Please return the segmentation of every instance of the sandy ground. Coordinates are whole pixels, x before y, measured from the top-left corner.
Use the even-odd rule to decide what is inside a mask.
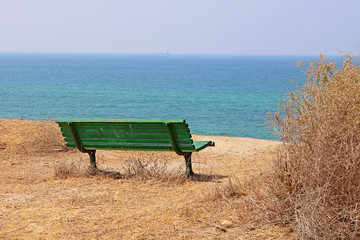
[[[244,219],[239,219],[239,212],[249,209],[233,209],[234,205],[208,200],[214,187],[226,183],[229,178],[242,180],[256,177],[270,169],[270,161],[280,142],[243,138],[194,135],[195,140],[213,140],[217,146],[193,154],[193,170],[203,178],[196,180],[188,180],[180,182],[138,178],[124,179],[117,179],[106,176],[71,176],[62,179],[54,175],[60,163],[78,166],[87,166],[89,161],[88,156],[75,150],[65,150],[59,127],[53,122],[0,119],[0,239],[293,239],[288,229],[270,225],[261,225],[249,226]],[[130,162],[135,160],[148,161],[159,160],[184,172],[184,158],[170,152],[97,151],[98,168],[106,170],[119,171]]]

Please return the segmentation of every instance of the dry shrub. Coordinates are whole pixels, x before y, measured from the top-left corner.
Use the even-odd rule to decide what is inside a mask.
[[[54,166],[54,176],[59,179],[64,179],[72,177],[94,177],[103,178],[126,179],[138,179],[144,181],[163,182],[179,184],[183,184],[188,180],[183,172],[182,166],[177,168],[170,166],[168,162],[155,159],[143,159],[140,157],[132,157],[129,162],[126,163],[124,167],[120,168],[119,171],[114,171],[110,169],[98,169],[91,173],[88,165],[84,161],[78,160],[80,161],[72,160],[71,162],[67,161],[58,161]]]
[[[233,199],[233,198],[237,198],[248,195],[248,190],[244,184],[238,180],[232,180],[229,178],[227,183],[222,185],[217,184],[215,185],[214,186],[210,195],[210,200],[215,201],[221,199],[227,201],[229,201]]]
[[[179,183],[183,183],[187,181],[187,180],[183,172],[180,172],[182,168],[175,168],[169,166],[168,162],[164,161],[160,161],[156,159],[146,160],[142,160],[138,157],[133,157],[120,172],[124,172],[124,178],[136,178],[142,180],[158,181],[163,182]]]
[[[349,56],[344,56],[342,65],[338,65],[322,56],[318,60],[299,64],[308,66],[308,70],[305,72],[308,78],[303,87],[293,92],[289,92],[287,98],[279,102],[280,110],[270,117],[270,122],[274,128],[276,133],[284,143],[281,151],[275,162],[276,179],[273,184],[273,191],[277,198],[277,210],[283,222],[291,222],[298,237],[304,239],[354,239],[360,237],[360,211],[359,207],[360,199],[360,77],[359,59]]]
[[[244,227],[248,226],[262,226],[271,222],[272,213],[266,214],[272,207],[268,186],[271,184],[266,180],[271,179],[266,175],[260,175],[254,178],[244,180],[234,179],[233,180],[229,178],[227,182],[222,184],[216,183],[210,191],[206,195],[206,199],[216,203],[216,207],[215,211],[223,204],[232,209],[237,216],[238,220],[238,224]]]
[[[60,179],[64,179],[74,177],[80,177],[89,176],[88,171],[88,166],[86,166],[84,162],[78,161],[73,161],[69,162],[65,161],[58,161],[54,166],[54,174],[55,178]]]
[[[16,119],[0,119],[0,140],[1,138],[0,149],[4,156],[26,155],[31,154],[38,154],[55,151],[62,151],[67,149],[61,134],[59,127],[56,123],[49,121],[31,121]]]

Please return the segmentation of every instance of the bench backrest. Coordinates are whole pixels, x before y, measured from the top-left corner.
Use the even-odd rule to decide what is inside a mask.
[[[81,150],[95,150],[99,149],[108,150],[141,150],[164,151],[174,151],[180,154],[194,150],[194,146],[188,125],[185,120],[179,119],[150,119],[146,120],[134,119],[119,119],[115,120],[105,119],[60,119],[56,121],[60,127],[66,143],[69,148],[74,148],[78,147]]]

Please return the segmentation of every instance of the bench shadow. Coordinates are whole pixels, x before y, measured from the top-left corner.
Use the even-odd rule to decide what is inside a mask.
[[[195,174],[191,176],[190,177],[189,179],[195,182],[214,182],[221,183],[221,179],[227,178],[230,177],[225,175],[211,174]]]
[[[88,172],[89,175],[94,176],[104,176],[115,179],[121,179],[125,178],[124,175],[121,175],[120,172],[114,171],[108,171],[97,169],[96,170],[92,172]]]
[[[221,180],[225,178],[229,178],[230,177],[225,175],[211,174],[195,174],[187,178],[191,181],[198,182],[214,182],[219,183],[223,182]],[[87,173],[92,176],[103,176],[115,179],[126,179],[127,177],[123,174],[117,171],[109,171],[97,169],[95,171]]]

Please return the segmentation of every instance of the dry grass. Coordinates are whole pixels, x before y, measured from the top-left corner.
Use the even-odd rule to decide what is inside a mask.
[[[170,167],[168,162],[157,160],[159,159],[142,160],[138,157],[132,157],[129,162],[126,163],[125,167],[122,168],[122,172],[124,172],[123,176],[127,179],[134,178],[147,181],[151,181],[170,182],[174,184],[181,184],[186,183],[187,179],[184,174],[181,167],[173,168]]]
[[[0,147],[3,157],[7,157],[35,155],[51,152],[62,151],[67,151],[66,147],[57,124],[50,121],[31,121],[16,119],[4,120],[6,119],[0,119]]]
[[[235,198],[244,197],[248,196],[248,192],[249,190],[244,183],[243,183],[236,179],[235,182],[229,178],[226,184],[221,185],[217,184],[213,187],[211,194],[209,196],[209,200],[215,201],[219,200],[223,200],[229,202]]]
[[[108,177],[116,179],[135,179],[143,181],[147,181],[177,184],[184,184],[188,180],[185,176],[182,170],[182,167],[175,168],[170,166],[168,162],[150,158],[144,158],[140,156],[135,157],[130,157],[129,161],[126,162],[124,167],[121,167],[119,171],[115,171],[110,169],[103,170],[99,169],[95,174],[89,174],[89,166],[85,162],[80,160],[62,161],[57,162],[54,166],[54,177],[57,179],[63,179],[77,177]]]
[[[304,239],[358,239],[360,235],[360,213],[359,209],[360,195],[360,133],[360,67],[357,59],[349,56],[344,57],[344,63],[339,66],[321,56],[320,60],[308,63],[307,81],[304,87],[289,93],[288,98],[280,102],[280,111],[270,118],[276,132],[284,143],[282,150],[275,162],[275,190],[278,206],[277,211],[284,222],[291,222],[299,238]]]
[[[93,174],[89,174],[89,167],[83,160],[59,161],[54,165],[54,177],[58,179],[63,179],[75,177],[108,177],[116,179],[135,179],[150,182],[156,182],[176,184],[183,184],[188,181],[201,182],[217,182],[219,177],[213,174],[213,169],[208,170],[208,169],[197,167],[198,173],[190,178],[187,178],[184,173],[184,165],[171,165],[168,161],[155,158],[152,156],[145,156],[141,154],[137,156],[131,156],[125,164],[116,171],[110,168],[103,169],[99,169]],[[203,166],[208,164],[198,164]]]
[[[84,162],[80,161],[71,160],[70,162],[66,161],[61,161],[57,162],[54,166],[54,177],[58,179],[63,179],[77,177],[83,177],[90,176],[88,173],[88,166],[85,165]]]
[[[61,134],[55,123],[18,120],[1,120],[1,142],[8,147],[0,149],[0,153],[7,152],[7,158],[0,158],[0,182],[0,238],[7,239],[177,239],[291,239],[292,235],[287,227],[277,226],[261,219],[266,218],[266,213],[262,204],[267,200],[265,185],[261,184],[263,173],[269,171],[270,148],[266,144],[276,147],[277,143],[258,140],[223,137],[202,137],[216,141],[219,150],[207,149],[193,155],[194,169],[198,177],[189,180],[184,177],[184,159],[174,153],[111,151],[97,151],[98,166],[103,173],[115,170],[119,172],[121,177],[115,179],[107,174],[92,176],[86,174],[89,161],[88,155],[75,150],[68,151],[63,148],[63,141],[57,141]],[[29,143],[29,132],[37,136],[32,136],[34,146]],[[52,140],[47,137],[50,132],[55,135]],[[38,128],[44,129],[38,132],[31,131]],[[18,122],[18,130],[14,129]],[[10,134],[18,134],[16,138]]]
[[[236,215],[236,223],[241,225],[249,229],[256,228],[259,226],[265,226],[272,225],[276,226],[280,224],[283,228],[288,228],[290,233],[292,231],[291,227],[288,223],[284,221],[284,218],[279,219],[279,217],[283,211],[278,205],[278,201],[274,187],[274,176],[269,173],[261,174],[253,178],[245,179],[242,180],[234,178],[232,181],[230,177],[224,184],[215,184],[209,192],[207,192],[207,199],[214,202],[217,206],[221,205],[225,205],[233,210]]]

